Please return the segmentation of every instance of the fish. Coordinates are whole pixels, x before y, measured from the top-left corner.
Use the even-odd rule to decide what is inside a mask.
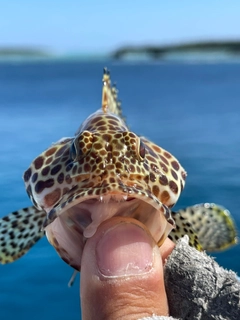
[[[187,174],[185,170],[176,158],[171,153],[142,136],[138,135],[130,130],[122,113],[122,107],[118,97],[118,91],[116,86],[112,85],[109,71],[104,67],[102,86],[102,97],[101,108],[89,116],[81,125],[73,137],[62,138],[45,150],[34,159],[23,175],[26,191],[33,205],[13,212],[0,219],[0,263],[4,264],[12,262],[23,256],[39,240],[46,235],[47,239],[64,261],[77,271],[81,271],[81,258],[86,241],[93,236],[101,223],[114,216],[130,217],[139,221],[147,227],[160,248],[167,237],[175,242],[186,234],[189,238],[189,244],[198,250],[217,251],[225,249],[237,243],[237,230],[233,219],[229,211],[225,207],[212,203],[202,203],[176,211],[171,210],[178,200],[185,185]]]

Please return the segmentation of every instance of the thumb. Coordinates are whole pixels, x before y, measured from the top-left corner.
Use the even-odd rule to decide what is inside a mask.
[[[133,219],[119,217],[115,217],[103,223],[98,229],[93,237],[87,240],[82,257],[81,268],[81,300],[82,320],[95,319],[103,320],[116,319],[140,319],[143,317],[155,315],[168,315],[168,305],[164,285],[162,260],[159,249],[149,232],[143,224]]]

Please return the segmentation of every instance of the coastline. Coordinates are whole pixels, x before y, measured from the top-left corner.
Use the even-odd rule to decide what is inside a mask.
[[[87,61],[97,62],[109,60],[116,61],[156,62],[169,63],[167,62],[200,63],[235,62],[240,63],[240,41],[206,41],[204,42],[186,43],[178,44],[154,46],[153,45],[123,46],[109,53],[103,53],[81,52],[60,54],[37,48],[24,48],[14,47],[8,48],[0,47],[0,63],[11,62],[18,63],[25,62],[62,62]]]

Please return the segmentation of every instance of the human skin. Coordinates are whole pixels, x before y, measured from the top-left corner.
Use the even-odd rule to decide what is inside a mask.
[[[87,240],[82,257],[80,289],[82,320],[96,319],[113,320],[121,319],[132,320],[154,315],[168,316],[168,304],[164,285],[163,266],[164,262],[173,249],[175,245],[167,238],[160,249],[157,245],[146,227],[141,223],[136,220],[130,218],[114,217],[101,224],[94,236]]]

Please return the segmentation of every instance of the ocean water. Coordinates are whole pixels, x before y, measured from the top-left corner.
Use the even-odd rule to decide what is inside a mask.
[[[102,67],[107,66],[111,69],[112,79],[117,81],[123,110],[131,130],[147,137],[171,152],[177,157],[188,172],[187,183],[176,208],[203,202],[214,202],[225,205],[231,212],[240,230],[240,161],[240,64],[232,63],[219,64],[155,63],[113,62],[109,61],[98,63],[66,62],[62,61],[39,63],[0,63],[0,139],[1,143],[0,164],[0,198],[1,204],[0,217],[12,211],[30,205],[22,180],[22,174],[33,159],[53,142],[62,137],[72,136],[85,118],[101,106]],[[57,255],[46,239],[42,239],[27,255],[12,264],[0,265],[0,319],[59,319],[79,319],[80,310],[79,303],[79,276],[71,289],[66,286],[72,271]],[[213,255],[222,266],[240,273],[240,245],[227,251]]]

